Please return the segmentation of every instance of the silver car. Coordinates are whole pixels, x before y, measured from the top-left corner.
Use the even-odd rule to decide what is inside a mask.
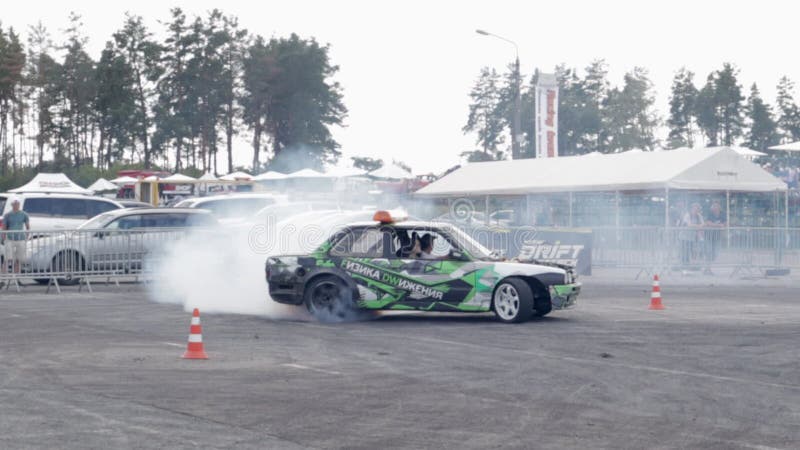
[[[161,250],[170,242],[181,237],[187,228],[217,226],[218,222],[208,211],[195,209],[178,209],[139,208],[117,210],[98,215],[81,225],[76,230],[51,232],[30,240],[27,247],[28,260],[24,267],[25,272],[43,275],[36,281],[45,282],[56,276],[62,282],[76,281],[79,273],[98,275],[128,273],[141,270],[144,256]]]

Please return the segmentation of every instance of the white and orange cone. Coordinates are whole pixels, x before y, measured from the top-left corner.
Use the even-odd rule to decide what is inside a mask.
[[[660,287],[659,277],[656,273],[654,276],[651,296],[651,300],[649,310],[661,310],[665,309],[662,302]]]
[[[187,359],[208,359],[208,356],[204,350],[202,339],[202,333],[199,314],[199,309],[195,308],[193,311],[193,316],[191,320],[190,333],[186,352],[183,354],[182,358]]]

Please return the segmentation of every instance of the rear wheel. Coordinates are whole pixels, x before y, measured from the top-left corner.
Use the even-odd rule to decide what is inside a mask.
[[[84,270],[84,261],[82,257],[77,251],[71,250],[59,252],[54,258],[51,263],[51,271],[56,273],[63,272],[69,273],[68,275],[62,278],[58,278],[58,283],[62,285],[75,285],[80,282],[80,278],[69,272],[79,272]]]
[[[493,309],[498,319],[503,322],[510,323],[519,323],[528,320],[533,312],[533,303],[534,297],[530,286],[522,280],[517,278],[509,278],[502,281],[495,289],[493,297]]]
[[[333,276],[324,276],[313,280],[310,284],[306,286],[304,296],[304,302],[309,312],[320,322],[333,323],[356,319],[357,312],[352,299],[352,289],[340,278]]]

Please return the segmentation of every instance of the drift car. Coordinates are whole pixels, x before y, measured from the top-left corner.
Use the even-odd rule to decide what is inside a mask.
[[[580,291],[580,284],[576,283],[573,268],[559,264],[514,262],[500,259],[457,227],[447,223],[403,221],[395,212],[378,211],[371,222],[350,224],[334,234],[316,250],[307,255],[270,256],[266,262],[266,277],[271,298],[277,302],[298,305],[304,303],[310,312],[321,320],[341,317],[350,310],[411,310],[453,312],[494,312],[502,322],[524,322],[532,316],[544,316],[553,310],[573,306]],[[433,251],[421,258],[418,241],[433,240]]]

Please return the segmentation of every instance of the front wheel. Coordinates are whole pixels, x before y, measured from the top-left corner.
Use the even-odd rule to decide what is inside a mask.
[[[316,279],[306,286],[304,296],[304,302],[308,310],[318,321],[326,323],[332,323],[358,319],[357,312],[352,299],[352,289],[340,278],[333,276],[325,276]]]
[[[528,320],[533,312],[533,294],[529,285],[525,282],[517,278],[509,278],[504,280],[496,287],[493,297],[493,308],[497,318],[501,321],[507,323],[520,323]]]

